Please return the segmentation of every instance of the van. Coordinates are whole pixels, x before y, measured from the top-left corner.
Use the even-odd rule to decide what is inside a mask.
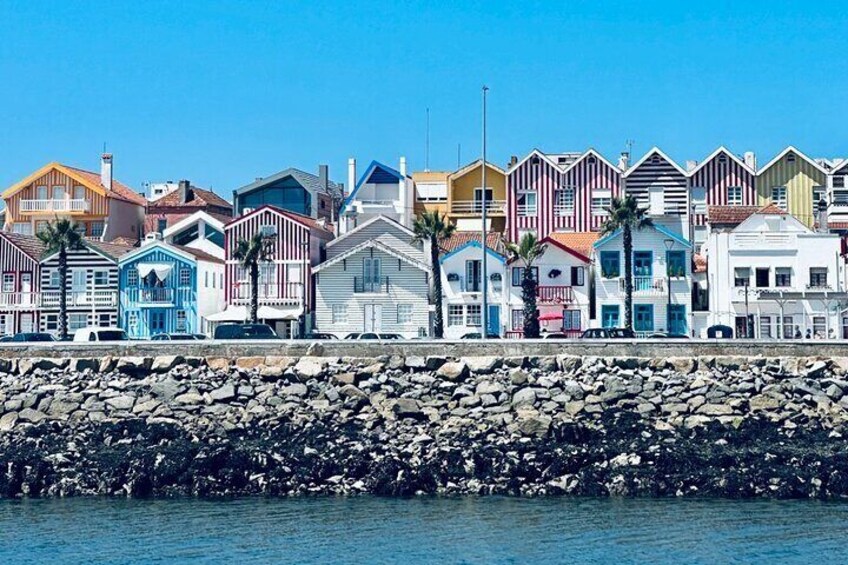
[[[78,329],[74,334],[73,342],[103,342],[126,341],[129,339],[126,333],[123,329],[111,327],[98,327],[86,327]]]
[[[273,340],[280,339],[271,327],[265,324],[224,324],[216,327],[214,333],[214,339],[218,340],[223,339],[269,340]]]

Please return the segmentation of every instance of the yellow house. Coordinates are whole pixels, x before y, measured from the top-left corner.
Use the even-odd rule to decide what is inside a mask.
[[[7,189],[1,194],[6,208],[3,230],[26,235],[36,235],[49,221],[59,218],[72,218],[85,236],[103,241],[111,241],[120,237],[136,242],[141,235],[144,218],[146,199],[125,185],[112,178],[112,154],[102,154],[100,174],[53,162],[48,164]]]
[[[438,211],[444,215],[447,211],[447,180],[450,172],[438,171],[422,171],[412,173],[412,177],[415,187],[415,193],[414,212],[417,217],[424,211]]]
[[[826,185],[828,172],[812,159],[790,145],[759,170],[757,174],[756,183],[759,205],[765,205],[771,202],[795,216],[809,227],[814,226],[816,203],[826,197]]]
[[[476,230],[481,228],[483,194],[482,179],[482,160],[477,160],[448,175],[447,196],[448,217],[460,231]],[[486,190],[485,194],[487,218],[490,230],[503,233],[505,229],[506,219],[506,172],[494,164],[486,162]]]

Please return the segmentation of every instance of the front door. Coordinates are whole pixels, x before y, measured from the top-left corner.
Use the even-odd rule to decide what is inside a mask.
[[[688,333],[687,329],[685,305],[681,305],[670,305],[668,315],[668,329],[669,333],[677,335],[685,335]]]
[[[32,304],[32,273],[25,272],[21,274],[21,286],[20,290],[21,294],[21,305],[27,306]]]
[[[149,313],[149,322],[150,336],[162,333],[165,333],[166,319],[166,312],[162,310],[151,310]]]
[[[653,260],[651,251],[635,251],[633,255],[634,291],[650,290],[652,285],[652,266]]]
[[[380,332],[382,325],[382,305],[376,304],[366,304],[364,307],[364,332]]]
[[[487,335],[500,335],[500,307],[497,305],[489,305],[488,308],[487,331]]]
[[[20,333],[29,333],[34,331],[34,315],[31,313],[21,313],[20,318]]]

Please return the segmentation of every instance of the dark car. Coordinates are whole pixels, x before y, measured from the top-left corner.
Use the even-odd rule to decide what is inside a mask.
[[[0,338],[0,343],[13,341],[12,340],[13,336],[11,335],[5,335],[1,337]]]
[[[176,333],[172,333],[170,334],[159,334],[152,336],[151,340],[158,341],[194,341],[207,339],[204,334]]]
[[[466,340],[469,339],[482,339],[482,332],[471,332],[463,335],[460,339]],[[485,339],[500,339],[500,336],[496,334],[488,334]]]
[[[678,334],[663,332],[655,332],[648,337],[651,339],[690,339],[690,336],[683,334]]]
[[[631,330],[626,328],[610,328],[609,330],[611,338],[616,339],[635,339],[636,337],[635,333]]]
[[[20,333],[13,335],[9,341],[14,342],[52,342],[56,341],[52,335],[48,333],[37,333],[34,332],[30,333]]]
[[[265,324],[225,324],[216,327],[214,334],[214,339],[231,339],[254,340],[275,340],[280,339],[271,327]]]
[[[339,338],[333,334],[329,333],[317,332],[312,332],[304,335],[301,339],[314,340],[336,340]]]
[[[636,337],[633,331],[626,328],[593,328],[585,330],[581,336],[581,339],[635,339]]]

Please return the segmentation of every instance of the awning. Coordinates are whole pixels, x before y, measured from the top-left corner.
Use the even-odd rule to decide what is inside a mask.
[[[137,266],[137,270],[139,274],[140,278],[145,278],[152,272],[154,272],[159,280],[164,280],[172,270],[174,264],[162,263],[139,263]]]
[[[247,318],[248,312],[247,308],[244,306],[229,306],[224,311],[213,314],[206,317],[207,320],[213,322],[224,322],[228,321],[235,322],[242,322]]]
[[[296,320],[303,314],[303,310],[302,306],[276,307],[262,305],[258,307],[257,316],[259,320]],[[249,307],[240,305],[230,305],[226,310],[207,316],[206,319],[211,322],[245,322],[249,317]]]
[[[545,321],[560,320],[564,317],[561,311],[559,312],[551,312],[542,314],[538,317],[540,321]]]

